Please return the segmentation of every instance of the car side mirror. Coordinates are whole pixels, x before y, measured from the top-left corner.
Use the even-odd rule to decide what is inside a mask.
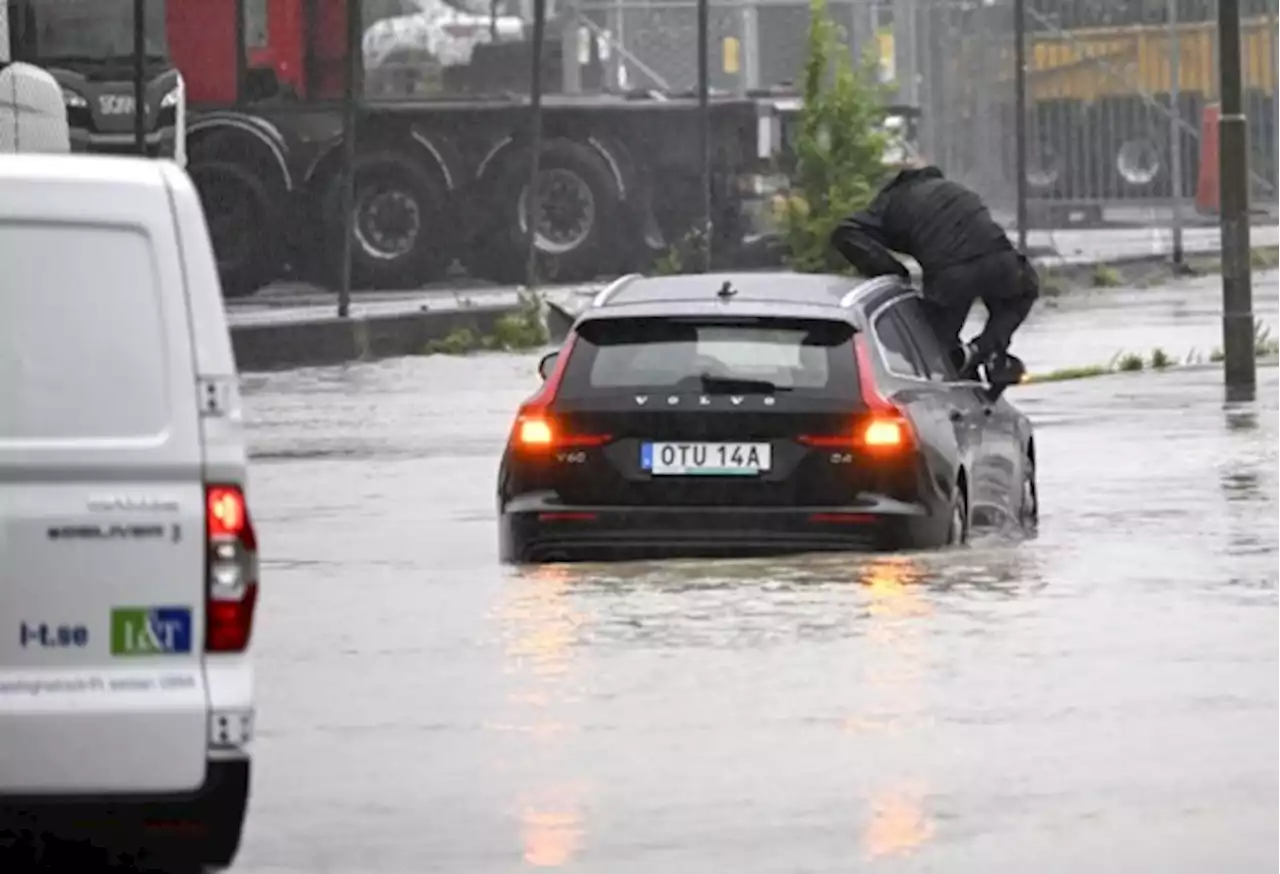
[[[990,402],[995,403],[1008,387],[1018,384],[1023,381],[1026,375],[1026,368],[1021,359],[1012,355],[1005,354],[997,357],[984,366],[985,377],[987,384],[987,395]]]
[[[538,364],[538,372],[541,378],[546,381],[554,370],[559,356],[559,351],[552,351],[541,358]]]

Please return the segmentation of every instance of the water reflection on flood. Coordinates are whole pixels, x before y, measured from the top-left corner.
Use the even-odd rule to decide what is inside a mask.
[[[568,597],[573,579],[562,566],[542,566],[525,572],[518,587],[509,587],[496,613],[503,632],[506,673],[510,684],[506,700],[516,717],[511,727],[529,737],[529,743],[522,748],[530,761],[533,785],[517,799],[522,860],[530,867],[553,868],[569,865],[580,850],[586,829],[579,804],[588,787],[584,782],[568,783],[547,776],[573,771],[565,762],[572,759],[571,737],[575,729],[559,715],[560,706],[571,697],[574,668],[571,657],[578,629],[585,618]]]
[[[544,797],[523,805],[520,816],[523,851],[522,858],[530,867],[543,868],[562,867],[570,863],[580,851],[585,833],[583,819],[579,809],[575,791],[571,787],[565,792],[544,792]]]
[[[924,809],[925,788],[920,784],[907,784],[874,793],[868,805],[868,820],[862,832],[862,846],[865,857],[875,859],[882,857],[907,855],[925,845],[934,835],[935,825]]]

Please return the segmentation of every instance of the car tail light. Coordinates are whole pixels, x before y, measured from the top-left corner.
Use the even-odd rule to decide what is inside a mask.
[[[555,368],[545,381],[540,391],[523,404],[519,409],[510,439],[512,448],[526,454],[537,454],[563,449],[584,448],[604,445],[612,439],[612,435],[569,433],[556,421],[549,408],[555,399],[576,338],[575,334],[570,334],[556,362]]]
[[[811,447],[829,449],[858,449],[877,454],[895,455],[913,449],[915,441],[911,423],[902,410],[880,392],[876,384],[874,366],[865,337],[858,333],[854,338],[860,392],[866,411],[857,418],[849,432],[832,435],[801,435],[798,442]]]
[[[612,440],[612,435],[600,434],[564,433],[554,420],[541,411],[526,404],[522,406],[518,415],[512,441],[513,447],[524,452],[533,452],[602,446]]]
[[[256,536],[241,487],[234,485],[207,485],[205,491],[206,527],[206,652],[241,653],[247,648],[251,636],[258,586],[258,565]]]

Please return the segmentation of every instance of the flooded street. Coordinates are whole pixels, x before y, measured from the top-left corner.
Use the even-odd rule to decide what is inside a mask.
[[[1277,393],[1277,369],[1261,368],[1257,403],[1224,408],[1218,368],[1016,387],[1009,396],[1036,422],[1042,520],[1036,540],[981,543],[949,553],[507,569],[496,564],[495,469],[516,405],[536,387],[535,356],[402,359],[353,367],[245,377],[254,465],[251,498],[263,547],[263,593],[255,639],[260,712],[253,798],[237,873],[494,874],[544,868],[624,874],[719,872],[1263,872],[1277,869]],[[1040,311],[1014,346],[1033,372],[1161,346],[1176,358],[1220,343],[1217,298],[1199,280],[1092,317],[1074,303]],[[1275,273],[1259,277],[1258,313],[1275,325]]]

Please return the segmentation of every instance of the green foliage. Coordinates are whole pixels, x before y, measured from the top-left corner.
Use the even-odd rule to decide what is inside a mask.
[[[474,331],[466,327],[457,327],[444,337],[427,342],[424,348],[424,354],[462,355],[480,348],[481,340]]]
[[[537,294],[521,292],[517,309],[500,317],[495,321],[491,334],[481,335],[469,327],[457,327],[443,338],[430,341],[424,346],[423,354],[463,355],[479,350],[510,351],[520,351],[540,348],[548,343],[549,337],[542,315],[541,299]]]
[[[683,274],[687,271],[698,271],[704,259],[705,245],[705,235],[701,228],[695,227],[674,243],[662,254],[655,259],[649,271],[651,275],[660,276]]]
[[[1142,371],[1145,367],[1145,362],[1141,355],[1135,354],[1126,354],[1119,359],[1118,364],[1118,370],[1122,372],[1133,372]]]
[[[811,19],[804,76],[803,101],[796,140],[796,165],[792,182],[795,189],[785,202],[782,216],[792,269],[817,273],[831,269],[829,239],[838,222],[847,215],[866,206],[889,174],[883,160],[890,139],[882,127],[884,92],[875,80],[875,62],[873,57],[855,69],[824,0],[811,0]]]
[[[1162,370],[1172,365],[1173,362],[1169,355],[1160,347],[1156,347],[1152,352],[1150,358],[1150,365],[1153,369]]]
[[[540,297],[533,293],[521,293],[519,307],[515,312],[503,315],[496,322],[487,347],[508,351],[515,351],[539,348],[548,342],[549,337],[542,315],[542,303]]]
[[[1094,287],[1102,288],[1105,287],[1115,287],[1121,284],[1121,277],[1118,271],[1114,266],[1104,263],[1098,263],[1093,267],[1092,283]]]

